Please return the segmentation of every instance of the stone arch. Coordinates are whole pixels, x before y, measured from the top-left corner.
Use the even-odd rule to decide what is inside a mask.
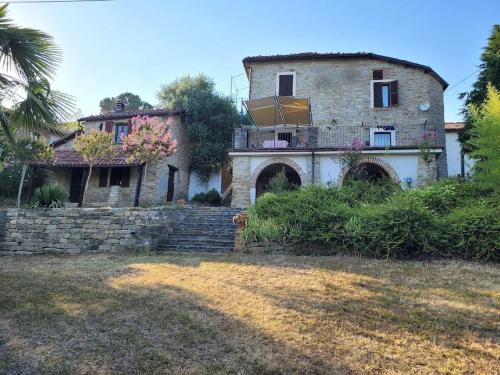
[[[294,161],[288,158],[282,157],[274,157],[260,163],[250,176],[249,185],[249,189],[255,189],[257,180],[262,171],[267,167],[274,164],[284,164],[290,167],[296,171],[300,178],[302,186],[306,184],[306,174],[300,166]]]
[[[380,158],[373,156],[366,156],[361,159],[358,163],[371,163],[377,165],[383,169],[389,176],[396,183],[400,184],[400,179],[398,174],[391,164],[384,160]],[[342,185],[345,177],[349,171],[348,169],[344,168],[341,172],[338,181],[338,185]]]

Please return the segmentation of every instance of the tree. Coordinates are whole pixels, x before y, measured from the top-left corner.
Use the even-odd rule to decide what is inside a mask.
[[[4,70],[0,73],[0,130],[7,142],[14,143],[16,131],[22,130],[26,133],[34,132],[43,133],[62,133],[60,124],[69,118],[73,106],[71,97],[51,89],[49,79],[53,78],[56,68],[61,59],[61,52],[54,44],[51,36],[35,29],[16,26],[7,17],[7,5],[1,5],[0,10],[0,62]],[[4,105],[5,98],[15,104],[8,107]]]
[[[21,198],[22,191],[26,174],[27,168],[30,162],[35,160],[40,161],[48,161],[52,160],[55,151],[47,144],[43,142],[29,139],[16,140],[16,143],[9,143],[6,145],[8,158],[7,162],[12,165],[17,164],[22,166],[21,174],[17,194],[17,208],[20,208]]]
[[[107,97],[101,100],[99,104],[101,113],[106,113],[113,112],[117,100],[120,100],[124,102],[126,110],[135,110],[152,109],[153,107],[152,105],[142,100],[139,95],[134,94],[129,92],[125,92],[115,97]]]
[[[106,156],[114,154],[115,149],[112,143],[112,137],[111,133],[105,132],[100,132],[95,129],[89,133],[78,136],[75,141],[75,150],[79,152],[85,162],[89,165],[89,169],[85,184],[83,199],[81,203],[84,204],[85,195],[92,172],[93,168],[99,160]]]
[[[500,90],[496,89],[491,83],[487,87],[487,93],[484,103],[480,106],[471,105],[469,111],[473,124],[471,142],[474,149],[472,155],[476,160],[474,167],[475,174],[474,178],[485,185],[499,190],[500,184]]]
[[[170,116],[167,121],[163,121],[158,117],[138,116],[131,119],[131,131],[122,141],[122,150],[129,153],[128,162],[139,162],[145,165],[144,176],[144,184],[146,187],[147,181],[147,164],[156,161],[163,160],[176,152],[177,141],[173,138],[173,134],[170,128],[173,119]]]
[[[185,76],[169,84],[162,86],[158,96],[162,105],[168,108],[181,108],[186,110],[188,132],[190,139],[194,145],[191,168],[200,172],[205,175],[224,166],[228,161],[228,154],[227,150],[231,144],[234,124],[239,122],[238,112],[229,98],[216,93],[213,80],[201,74],[193,77]]]
[[[470,105],[479,106],[485,101],[487,93],[487,85],[490,84],[498,90],[500,89],[500,24],[495,24],[493,28],[487,44],[481,56],[480,72],[477,80],[473,85],[472,90],[468,93],[462,93],[459,98],[465,98],[465,103],[463,113],[465,117],[465,125],[459,134],[459,139],[465,152],[470,153],[473,149],[473,142],[471,142],[471,137],[473,132],[474,122],[470,115],[469,111]]]

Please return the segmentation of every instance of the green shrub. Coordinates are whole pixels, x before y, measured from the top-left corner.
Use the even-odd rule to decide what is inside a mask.
[[[211,189],[210,191],[206,192],[202,192],[195,195],[192,199],[192,201],[203,203],[204,202],[210,203],[212,205],[220,205],[222,202],[222,198],[218,191],[214,190],[216,189]]]
[[[432,247],[436,226],[435,220],[429,211],[413,200],[393,200],[379,205],[366,205],[359,208],[356,216],[351,219],[347,226],[350,242],[350,249],[362,254],[386,258],[409,258],[432,253]]]
[[[289,190],[291,186],[290,185],[286,176],[286,172],[284,167],[272,177],[269,179],[268,190],[271,192],[276,193],[280,193]]]
[[[61,187],[57,185],[46,185],[36,189],[33,195],[32,201],[30,202],[30,206],[34,208],[53,208],[64,207],[65,202],[67,198],[65,191]]]
[[[197,194],[193,196],[192,201],[199,202],[206,202],[207,200],[206,193],[204,192],[200,192],[202,193],[197,193]]]
[[[439,241],[440,248],[443,255],[450,255],[456,257],[468,259],[494,260],[500,261],[500,209],[497,207],[493,207],[480,204],[479,205],[456,209],[442,219]]]
[[[16,198],[17,196],[20,180],[22,169],[22,164],[14,164],[0,171],[0,197],[9,198]],[[25,182],[23,189],[23,195],[29,187],[29,183],[25,183],[30,181],[34,178],[34,185],[38,186],[42,184],[44,177],[44,173],[42,169],[38,168],[36,173],[33,176],[33,172],[31,168],[28,168],[25,178]]]
[[[447,179],[419,189],[406,191],[403,194],[404,198],[410,199],[414,199],[425,207],[434,212],[440,214],[445,214],[456,208],[467,206],[471,204],[475,205],[479,201],[486,198],[492,194],[492,190],[475,183],[467,182],[456,179]]]

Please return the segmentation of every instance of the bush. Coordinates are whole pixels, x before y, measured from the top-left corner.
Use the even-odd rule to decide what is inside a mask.
[[[218,205],[222,204],[222,198],[218,191],[214,189],[209,190],[211,191],[206,192],[202,192],[195,195],[192,199],[192,201],[203,203],[207,202],[211,204],[212,205]]]
[[[477,204],[477,202],[491,195],[493,191],[478,184],[456,179],[446,179],[420,189],[404,191],[403,197],[409,199],[414,199],[428,209],[439,214],[445,214],[456,208],[466,206],[472,204]]]
[[[61,187],[57,185],[45,185],[35,190],[32,201],[30,202],[30,206],[34,208],[55,208],[64,207],[65,202],[67,198],[65,191]]]
[[[431,213],[417,202],[410,200],[395,200],[379,205],[367,205],[360,208],[356,216],[352,218],[347,226],[351,248],[362,254],[386,258],[409,258],[432,253],[432,245],[435,235],[436,223]]]
[[[22,164],[14,164],[14,165],[7,167],[3,170],[0,171],[0,197],[9,198],[16,198],[17,196],[20,180],[22,169]],[[33,177],[35,180],[33,185],[38,186],[42,184],[44,177],[43,171],[39,167],[34,176],[31,168],[28,168],[26,173],[25,180],[29,182]],[[23,193],[25,193],[30,184],[25,182],[23,189]]]
[[[500,260],[500,209],[497,207],[492,207],[484,205],[477,205],[454,210],[449,215],[442,219],[439,242],[440,249],[443,255],[448,255],[468,259],[492,260],[496,261]]]

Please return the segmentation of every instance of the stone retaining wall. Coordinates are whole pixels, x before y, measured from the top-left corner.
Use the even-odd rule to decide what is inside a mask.
[[[73,208],[47,209],[8,209],[0,212],[0,254],[71,253],[106,251],[122,251],[142,249],[154,249],[159,241],[168,237],[189,212],[190,207],[161,207],[159,208]]]

